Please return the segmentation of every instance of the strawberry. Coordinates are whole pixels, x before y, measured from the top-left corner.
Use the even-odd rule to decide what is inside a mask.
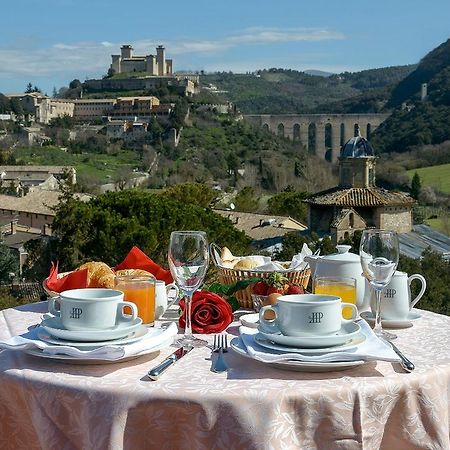
[[[290,284],[288,288],[286,293],[290,295],[295,294],[304,294],[304,288],[301,286],[293,284]]]
[[[252,293],[256,295],[261,295],[265,296],[268,295],[267,292],[269,285],[264,281],[260,281],[256,283],[255,283],[252,288]]]
[[[284,294],[284,287],[280,288],[278,288],[274,286],[270,286],[267,291],[267,295],[274,294],[272,293]]]

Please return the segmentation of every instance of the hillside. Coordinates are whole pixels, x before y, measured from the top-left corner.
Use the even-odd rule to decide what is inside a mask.
[[[397,106],[392,115],[374,133],[372,141],[379,152],[403,152],[408,151],[418,146],[430,144],[437,144],[450,139],[450,123],[448,119],[450,115],[450,41],[449,39],[424,57],[414,71],[410,74],[395,87],[387,105]],[[424,82],[428,83],[428,97],[422,102],[419,97],[421,86]],[[399,106],[401,104],[406,105],[405,107]]]
[[[342,107],[342,102],[351,99],[355,99],[352,106],[352,112],[378,112],[390,96],[390,88],[414,70],[415,66],[396,66],[369,70],[353,73],[346,72],[338,75],[332,75],[328,77],[313,75],[293,70],[277,69],[260,70],[252,74],[219,73],[202,75],[200,78],[203,85],[212,85],[222,92],[222,98],[234,102],[243,113],[270,114],[319,112],[319,110],[330,112],[351,112]],[[377,98],[376,102],[372,101],[374,94]],[[368,93],[368,100],[363,96]],[[358,103],[363,104],[359,108]]]

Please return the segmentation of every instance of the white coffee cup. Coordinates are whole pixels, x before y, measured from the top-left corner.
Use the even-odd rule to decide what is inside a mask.
[[[275,305],[270,305],[262,307],[259,313],[259,321],[263,329],[273,333],[278,331],[287,336],[299,336],[326,335],[334,333],[340,330],[343,324],[351,322],[357,317],[358,313],[357,307],[354,304],[342,302],[340,297],[330,295],[314,294],[305,294],[301,295],[287,295],[278,297]],[[343,319],[342,314],[342,308],[349,307],[352,309],[352,319]],[[271,321],[264,318],[265,312],[271,310],[275,313],[275,318]]]
[[[163,315],[166,310],[168,306],[169,301],[169,297],[175,300],[178,296],[179,292],[179,289],[175,283],[171,283],[166,285],[164,281],[156,280],[155,283],[155,318],[158,319]],[[169,296],[170,291],[175,290],[175,295]]]
[[[86,288],[82,289],[75,289],[62,292],[59,296],[49,300],[49,312],[54,315],[60,318],[62,325],[69,330],[94,330],[111,329],[122,323],[134,321],[137,317],[138,312],[135,304],[130,302],[123,301],[124,295],[121,291],[103,288]],[[131,315],[124,314],[124,306],[130,307],[132,311]],[[59,304],[59,309],[56,308],[56,304]]]
[[[408,277],[407,273],[399,271],[396,271],[393,276],[391,281],[387,287],[382,291],[381,302],[381,318],[388,320],[406,320],[412,308],[416,305],[423,295],[426,289],[426,280],[421,274],[414,274]],[[421,283],[421,288],[419,294],[411,301],[411,290],[410,288],[412,281],[418,279]],[[370,303],[373,314],[375,314],[375,306],[376,302],[374,293],[372,293]]]

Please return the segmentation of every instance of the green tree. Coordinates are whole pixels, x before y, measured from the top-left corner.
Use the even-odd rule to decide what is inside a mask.
[[[417,172],[415,172],[411,182],[411,195],[413,198],[418,199],[420,194],[422,184],[421,181],[420,177]]]
[[[235,202],[235,206],[238,211],[249,212],[253,212],[257,210],[258,204],[258,200],[256,196],[255,190],[250,186],[246,186],[236,195]]]
[[[165,189],[161,195],[181,202],[194,204],[205,208],[210,206],[211,203],[217,196],[215,191],[209,187],[199,183],[183,183]]]
[[[303,201],[308,197],[308,193],[304,192],[282,192],[271,197],[268,201],[268,213],[276,215],[289,216],[295,219],[303,222],[307,222],[307,206]]]
[[[161,264],[166,265],[167,249],[171,230],[197,229],[206,231],[209,241],[228,247],[236,254],[246,254],[250,240],[244,233],[235,230],[230,221],[203,207],[170,199],[163,195],[153,194],[142,191],[127,190],[121,192],[109,193],[101,195],[87,203],[80,202],[68,195],[57,207],[53,230],[58,239],[56,243],[56,254],[60,262],[61,270],[71,270],[82,262],[89,260],[101,260],[112,266],[122,261],[133,245],[137,245],[142,251]]]
[[[16,253],[5,245],[0,243],[0,282],[5,283],[10,281],[10,274],[13,273],[18,276],[19,266],[18,254]]]

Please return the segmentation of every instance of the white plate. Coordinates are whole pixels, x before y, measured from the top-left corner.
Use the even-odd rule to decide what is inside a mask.
[[[104,364],[111,364],[123,362],[135,359],[148,354],[154,353],[162,349],[170,346],[173,341],[173,336],[171,338],[157,346],[141,352],[139,354],[126,356],[122,358],[115,360],[104,359],[100,358],[96,359],[86,359],[78,357],[74,357],[67,355],[58,354],[54,355],[45,353],[41,350],[36,348],[32,349],[24,350],[24,352],[30,355],[46,359],[73,364],[87,365]]]
[[[354,322],[350,322],[348,323],[344,323],[339,331],[330,335],[310,336],[288,336],[284,335],[280,332],[276,333],[271,333],[259,326],[258,325],[258,330],[263,336],[271,341],[284,346],[300,348],[325,348],[344,344],[357,336],[360,332],[360,326]]]
[[[241,315],[239,319],[242,325],[251,328],[257,328],[259,324],[259,313],[251,313],[249,314]]]
[[[303,348],[289,347],[278,344],[271,341],[266,338],[259,333],[255,337],[255,341],[260,345],[265,348],[276,351],[282,353],[291,353],[312,354],[319,354],[335,352],[346,351],[354,348],[361,344],[366,339],[363,333],[360,333],[349,341],[341,345],[334,346],[326,348]]]
[[[408,315],[407,319],[382,319],[382,326],[386,328],[407,328],[413,326],[413,321],[417,320],[417,319],[421,318],[421,314],[419,311],[412,309]],[[370,324],[373,325],[375,321],[375,317],[371,311],[365,311],[359,315]]]
[[[62,345],[67,345],[85,350],[89,349],[93,349],[107,345],[117,345],[128,344],[140,340],[149,333],[150,329],[142,325],[141,326],[124,338],[120,338],[106,341],[90,342],[83,342],[69,341],[55,337],[46,332],[42,327],[39,328],[37,334],[39,338],[43,341],[51,344]]]
[[[270,366],[285,370],[290,370],[304,372],[330,372],[350,369],[361,365],[365,363],[365,361],[326,362],[312,362],[294,361],[296,360],[268,363],[259,361],[251,357],[247,352],[240,338],[236,337],[231,340],[230,345],[233,350],[240,355],[248,358],[263,364],[267,364]]]
[[[118,326],[112,329],[102,330],[68,330],[64,328],[59,318],[57,317],[47,317],[41,322],[41,326],[51,335],[67,341],[86,342],[92,342],[105,341],[122,338],[133,332],[141,326],[142,320],[138,318],[131,322],[118,324]]]

